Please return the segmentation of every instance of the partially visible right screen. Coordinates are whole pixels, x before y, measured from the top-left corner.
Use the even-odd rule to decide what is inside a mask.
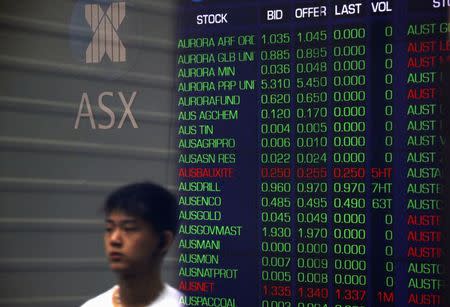
[[[235,1],[206,0],[202,1],[181,1],[178,17],[176,88],[178,151],[178,191],[180,196],[179,287],[185,294],[183,301],[190,306],[244,306],[279,307],[444,306],[444,247],[442,185],[442,149],[446,141],[442,128],[447,118],[442,116],[443,93],[444,67],[450,60],[450,24],[447,17],[450,0],[407,0],[363,1],[337,0],[293,1]]]

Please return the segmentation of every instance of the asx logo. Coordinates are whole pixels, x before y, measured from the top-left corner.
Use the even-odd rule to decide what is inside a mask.
[[[122,117],[116,128],[121,130],[127,118],[127,116],[133,128],[139,128],[131,110],[131,107],[137,94],[137,91],[132,92],[130,97],[127,99],[123,92],[119,91],[117,94],[113,92],[101,92],[97,99],[98,107],[109,116],[109,124],[100,123],[96,124],[94,115],[88,93],[84,92],[81,99],[77,116],[75,122],[74,129],[79,129],[81,118],[88,118],[90,123],[91,129],[95,129],[98,128],[103,130],[112,129],[115,127],[116,117],[114,109],[112,109],[105,103],[104,98],[108,98],[108,104],[117,104],[118,100],[116,96],[120,97],[120,101],[124,107]]]
[[[86,50],[86,63],[97,63],[101,62],[106,54],[112,62],[126,62],[126,49],[119,37],[118,30],[126,15],[126,6],[125,2],[118,2],[114,3],[111,3],[105,12],[99,4],[86,4],[84,7],[84,12],[85,18],[91,29],[93,34],[92,38]]]

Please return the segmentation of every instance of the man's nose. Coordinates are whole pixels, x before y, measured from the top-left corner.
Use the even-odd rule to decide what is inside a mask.
[[[110,235],[110,244],[115,245],[121,245],[122,243],[122,233],[120,229],[116,229],[112,231]]]

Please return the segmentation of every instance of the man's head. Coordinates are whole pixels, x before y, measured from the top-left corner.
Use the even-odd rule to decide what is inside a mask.
[[[152,183],[145,182],[124,186],[111,193],[106,200],[103,208],[105,215],[106,226],[105,239],[105,248],[112,270],[125,273],[143,272],[158,269],[162,259],[169,248],[177,231],[178,222],[176,198],[165,189]]]

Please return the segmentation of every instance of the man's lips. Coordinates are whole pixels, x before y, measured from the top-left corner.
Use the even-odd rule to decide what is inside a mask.
[[[109,259],[113,261],[117,261],[122,259],[125,256],[122,253],[118,252],[110,252],[109,255]]]

